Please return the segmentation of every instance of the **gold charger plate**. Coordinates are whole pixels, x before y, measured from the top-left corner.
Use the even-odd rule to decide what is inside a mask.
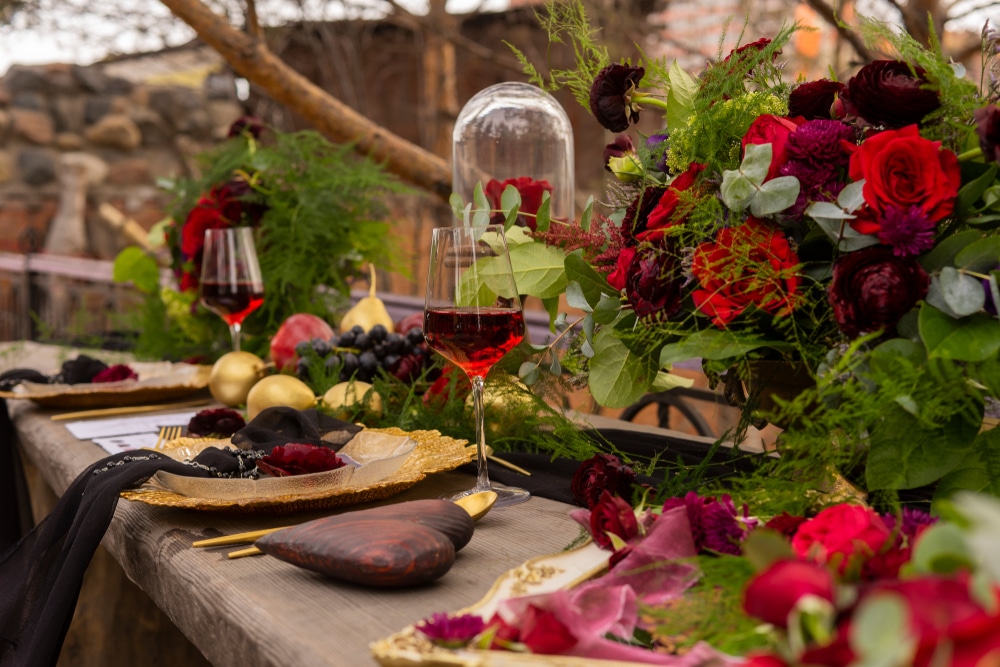
[[[410,488],[431,474],[452,470],[474,459],[476,449],[467,446],[467,441],[450,438],[435,430],[407,431],[396,428],[372,429],[372,431],[407,437],[416,442],[416,446],[401,467],[385,479],[364,487],[339,487],[311,493],[283,497],[277,496],[231,500],[212,498],[192,498],[175,493],[151,483],[121,493],[122,498],[155,506],[244,514],[264,513],[277,514],[344,507],[387,499]]]
[[[107,383],[57,384],[21,383],[12,391],[0,392],[1,398],[28,399],[43,407],[59,408],[93,408],[147,404],[184,397],[206,388],[211,370],[211,366],[164,362],[133,362],[128,365],[138,374],[138,379]]]

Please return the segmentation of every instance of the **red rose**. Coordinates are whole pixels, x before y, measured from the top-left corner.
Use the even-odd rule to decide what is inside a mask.
[[[789,108],[788,113],[789,117],[801,116],[807,120],[826,119],[833,119],[832,108],[834,103],[844,87],[843,83],[822,79],[816,81],[806,82],[794,87],[789,96]]]
[[[330,448],[300,443],[290,443],[275,447],[270,454],[263,457],[257,461],[257,467],[265,473],[274,476],[288,476],[328,471],[342,467],[347,464]]]
[[[627,243],[634,244],[636,239],[646,230],[648,218],[657,205],[666,188],[660,187],[647,187],[629,204],[622,220],[621,227],[622,235]]]
[[[961,181],[961,176],[957,157],[950,151],[941,149],[941,144],[920,137],[917,126],[911,125],[901,129],[884,131],[868,138],[859,146],[853,146],[849,166],[849,176],[853,181],[866,180],[863,191],[865,201],[875,212],[877,218],[881,218],[889,207],[904,210],[914,207],[921,209],[929,220],[936,222],[951,214]]]
[[[568,627],[564,624],[550,611],[542,609],[533,605],[528,605],[520,621],[519,641],[525,645],[532,653],[551,655],[564,653],[576,645],[577,640]]]
[[[519,208],[519,213],[528,214],[524,216],[518,215],[517,222],[522,226],[526,226],[534,232],[537,228],[537,221],[535,217],[541,205],[544,192],[553,193],[553,186],[544,180],[535,180],[529,177],[509,178],[501,182],[491,178],[484,189],[484,193],[489,201],[492,209],[500,209],[502,205],[502,194],[508,185],[514,185],[521,197],[521,204]],[[492,224],[503,224],[504,220],[503,214],[499,212],[494,213],[491,220]]]
[[[686,171],[675,178],[667,189],[660,196],[654,208],[649,212],[643,229],[635,234],[636,240],[656,242],[662,239],[664,235],[663,230],[672,226],[683,222],[693,205],[690,201],[682,202],[682,197],[680,193],[691,190],[701,172],[706,168],[706,164],[691,163]]]
[[[620,290],[625,288],[629,268],[637,252],[634,247],[625,247],[618,255],[615,269],[607,278],[609,284],[615,289]]]
[[[777,561],[750,581],[744,593],[743,608],[749,614],[766,622],[781,628],[787,627],[788,617],[801,598],[808,595],[816,596],[832,603],[834,599],[835,582],[832,574],[827,568],[808,561],[786,559]]]
[[[571,481],[571,491],[575,504],[592,509],[596,506],[604,492],[628,498],[632,496],[632,485],[635,481],[636,475],[632,468],[622,463],[618,457],[612,454],[600,453],[581,463],[575,472]]]
[[[722,329],[751,305],[769,313],[787,315],[795,308],[798,295],[799,279],[795,271],[800,261],[782,232],[750,217],[744,224],[720,230],[715,241],[700,244],[695,250],[691,272],[701,287],[692,294],[697,309],[711,318],[714,325]]]
[[[937,91],[926,88],[929,83],[922,68],[914,67],[911,73],[911,65],[903,61],[877,60],[863,66],[856,75],[850,79],[841,94],[841,99],[848,114],[860,117],[869,124],[877,127],[898,128],[921,122],[925,116],[939,108],[940,102]]]
[[[878,514],[869,508],[843,503],[826,508],[814,517],[800,525],[792,539],[792,546],[798,556],[813,559],[820,563],[829,563],[835,566],[840,574],[844,574],[849,568],[858,565],[881,550],[891,536],[891,532]]]
[[[748,145],[761,145],[770,143],[772,147],[772,158],[765,181],[770,180],[780,175],[780,168],[787,162],[786,145],[789,135],[793,132],[803,123],[804,119],[790,119],[768,114],[764,114],[755,119],[741,140],[741,147],[744,152]]]
[[[841,332],[851,339],[884,328],[887,335],[892,335],[900,318],[926,296],[930,283],[929,276],[914,257],[897,257],[889,247],[875,246],[842,255],[834,263],[832,280],[828,289],[828,299]]]
[[[101,383],[114,382],[126,380],[137,380],[139,376],[129,366],[122,364],[117,364],[104,369],[98,372],[91,380],[92,383]]]
[[[229,221],[222,216],[221,208],[217,196],[217,190],[213,188],[209,194],[200,198],[194,208],[190,211],[181,231],[181,249],[185,258],[200,264],[200,260],[205,240],[205,232],[210,229],[223,229],[231,226]]]
[[[630,504],[619,497],[604,491],[597,505],[592,508],[590,515],[590,531],[595,543],[604,549],[612,549],[613,547],[609,533],[617,536],[626,542],[637,535],[639,531],[638,522],[633,509]]]
[[[684,278],[672,250],[643,245],[635,253],[627,270],[625,289],[627,300],[639,317],[651,317],[669,318],[681,308]]]
[[[742,664],[745,667],[787,667],[787,663],[778,656],[770,653],[751,652],[746,655]]]

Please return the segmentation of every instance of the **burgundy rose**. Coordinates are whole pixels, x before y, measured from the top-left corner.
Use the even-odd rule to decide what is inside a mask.
[[[834,599],[835,582],[832,574],[827,568],[808,561],[785,559],[774,562],[769,568],[758,574],[750,581],[744,593],[743,608],[749,614],[775,626],[783,628],[787,627],[788,616],[802,598],[810,594],[832,603]]]
[[[976,125],[976,130],[982,152],[985,160],[1000,163],[1000,106],[994,104],[978,109],[974,113],[974,118]]]
[[[289,443],[274,448],[269,455],[263,457],[257,461],[257,468],[266,474],[279,477],[322,472],[340,468],[347,464],[333,450],[325,447],[301,443]]]
[[[612,549],[613,545],[609,533],[615,535],[625,542],[638,535],[639,531],[638,521],[630,504],[618,496],[613,496],[607,491],[603,491],[598,502],[592,509],[590,515],[590,533],[595,542],[603,549]]]
[[[790,134],[794,132],[803,122],[768,114],[763,114],[755,119],[741,140],[741,148],[745,152],[747,146],[752,144],[756,145],[771,144],[772,148],[772,158],[765,181],[770,180],[780,175],[780,170],[787,160],[785,148]]]
[[[578,505],[592,509],[599,501],[604,491],[627,498],[632,497],[632,486],[636,478],[635,472],[615,455],[599,453],[580,464],[573,476],[571,483],[571,490],[574,502]]]
[[[622,134],[617,136],[613,142],[605,146],[602,157],[605,170],[614,173],[609,164],[609,160],[613,158],[631,157],[636,158],[635,147],[631,138],[628,135]]]
[[[871,125],[892,129],[920,123],[927,115],[941,107],[937,91],[926,88],[929,83],[922,68],[915,65],[912,72],[909,63],[891,60],[876,60],[862,67],[856,75],[850,79],[841,93],[841,99],[848,114],[859,117]]]
[[[677,224],[682,224],[693,206],[692,202],[682,202],[683,193],[693,189],[699,176],[707,165],[698,163],[691,163],[686,171],[676,177],[660,197],[655,206],[649,211],[643,230],[636,233],[635,238],[640,241],[660,241],[664,235],[663,230]]]
[[[834,263],[832,281],[828,290],[828,299],[842,333],[851,339],[884,328],[887,335],[894,335],[896,325],[902,316],[926,296],[930,282],[928,274],[913,257],[899,257],[894,255],[892,249],[882,246],[875,246],[842,255]]]
[[[508,178],[501,182],[495,179],[490,179],[484,189],[484,193],[490,203],[491,208],[498,211],[491,216],[491,224],[504,224],[504,216],[499,210],[502,205],[502,194],[508,185],[514,186],[520,194],[521,200],[519,212],[527,215],[517,215],[517,225],[528,227],[534,232],[537,228],[536,215],[541,205],[544,192],[553,193],[553,186],[544,180],[535,180],[529,177]]]
[[[668,318],[677,313],[681,306],[683,285],[685,279],[671,248],[656,247],[644,244],[638,248],[628,268],[625,287],[626,297],[638,317],[655,317]]]
[[[838,96],[844,87],[844,83],[824,79],[802,83],[794,88],[789,95],[789,106],[788,115],[792,117],[800,116],[807,120],[832,119],[832,107]]]
[[[634,245],[637,239],[646,231],[649,217],[651,213],[657,206],[666,188],[660,187],[647,187],[629,204],[622,220],[621,227],[622,235],[628,245]]]
[[[206,437],[213,436],[221,438],[229,437],[246,425],[245,418],[238,412],[228,408],[212,408],[199,411],[189,421],[187,428],[188,435],[196,437]]]
[[[260,138],[264,128],[263,122],[258,118],[251,116],[242,116],[232,123],[227,134],[227,138],[237,137],[246,133],[255,138]]]
[[[776,531],[789,538],[793,535],[799,526],[806,520],[805,517],[793,515],[784,512],[774,517],[765,523],[765,528]]]
[[[122,364],[116,364],[104,369],[100,371],[92,378],[91,382],[96,383],[104,383],[128,380],[138,380],[138,375],[129,366]]]
[[[605,67],[597,75],[591,86],[589,103],[591,111],[600,124],[611,132],[620,133],[628,129],[631,123],[639,122],[639,110],[631,103],[631,98],[645,74],[644,68],[621,64],[613,64]]]
[[[758,40],[744,45],[732,50],[729,55],[724,58],[722,62],[727,63],[731,62],[740,63],[745,59],[762,51],[771,44],[770,38],[759,38]],[[782,52],[779,48],[772,55],[772,61]],[[752,67],[747,73],[749,75],[753,73]],[[735,65],[728,70],[731,72],[735,69]]]

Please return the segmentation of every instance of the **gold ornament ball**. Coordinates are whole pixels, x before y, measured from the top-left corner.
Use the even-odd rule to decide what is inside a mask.
[[[266,365],[264,361],[252,353],[240,351],[235,351],[223,355],[212,367],[209,378],[209,386],[212,396],[218,401],[230,407],[235,407],[245,403],[250,390],[260,378],[262,371]]]
[[[303,410],[313,407],[316,402],[316,398],[311,389],[302,381],[290,375],[280,374],[263,378],[252,387],[247,397],[247,420],[252,420],[263,410],[269,407],[280,406],[286,406],[299,410]]]

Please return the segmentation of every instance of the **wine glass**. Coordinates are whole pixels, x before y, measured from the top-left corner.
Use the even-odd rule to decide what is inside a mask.
[[[200,282],[201,302],[205,307],[219,315],[229,326],[234,351],[240,351],[241,325],[247,316],[262,305],[264,297],[264,284],[255,249],[252,229],[248,227],[206,230]]]
[[[490,489],[498,494],[496,506],[513,505],[531,497],[528,491],[516,487],[492,488],[488,475],[484,425],[484,379],[494,364],[524,339],[525,323],[514,279],[502,224],[490,226],[437,228],[433,230],[426,291],[423,332],[428,346],[461,368],[471,380],[475,411],[478,469],[477,486],[454,495],[451,500]]]

